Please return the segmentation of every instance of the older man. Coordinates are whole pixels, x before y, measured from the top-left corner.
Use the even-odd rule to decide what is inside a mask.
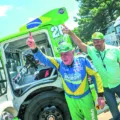
[[[90,57],[91,58],[94,65],[98,71],[102,79],[104,90],[104,94],[108,105],[114,119],[115,120],[120,120],[120,114],[119,112],[117,103],[115,95],[116,93],[120,98],[120,64],[119,66],[120,60],[120,50],[116,47],[108,45],[105,44],[104,36],[103,34],[99,32],[95,32],[92,36],[93,44],[95,46],[89,46],[84,43],[70,30],[65,26],[64,25],[63,33],[66,33],[70,35],[70,36],[73,40],[83,52],[87,53]]]
[[[91,94],[87,78],[87,74],[93,75],[95,77],[96,81],[94,81],[95,85],[96,87],[97,85],[98,99],[98,103],[101,108],[105,107],[104,106],[103,89],[100,77],[98,73],[96,72],[91,64],[86,58],[82,57],[74,57],[74,53],[73,49],[71,45],[65,42],[61,43],[58,47],[58,52],[60,53],[61,59],[59,58],[55,58],[48,56],[44,55],[36,46],[34,39],[29,38],[27,41],[27,45],[31,48],[34,54],[35,58],[36,58],[41,62],[50,67],[58,69],[58,70],[61,74],[63,78],[63,86],[65,93],[65,97],[71,114],[72,120],[84,120],[82,119],[91,120],[97,120],[97,114],[94,103],[93,98]]]

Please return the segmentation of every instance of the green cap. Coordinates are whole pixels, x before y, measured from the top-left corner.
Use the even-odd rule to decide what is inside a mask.
[[[59,44],[57,49],[59,53],[71,51],[73,50],[72,45],[66,42],[63,42]]]
[[[103,40],[104,39],[104,35],[100,32],[96,32],[92,34],[92,40]]]

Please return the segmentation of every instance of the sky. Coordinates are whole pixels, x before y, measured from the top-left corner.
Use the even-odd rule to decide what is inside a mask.
[[[75,22],[74,21],[73,17],[77,16],[78,10],[79,9],[78,4],[79,3],[74,0],[0,0],[0,28],[1,26],[0,33],[0,38],[4,37],[11,34],[18,32],[20,27],[34,19],[42,15],[50,10],[57,8],[65,7],[67,9],[69,16],[69,20],[64,24],[71,29],[78,26],[79,25]]]

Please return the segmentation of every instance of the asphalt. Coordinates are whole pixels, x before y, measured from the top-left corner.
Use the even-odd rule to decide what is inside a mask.
[[[111,111],[107,111],[107,112],[104,113],[104,112],[98,115],[98,120],[112,120],[112,116],[110,112]],[[120,111],[120,104],[118,107]]]
[[[109,112],[102,113],[99,115],[98,116],[98,120],[112,120],[112,117],[110,112],[108,111]]]

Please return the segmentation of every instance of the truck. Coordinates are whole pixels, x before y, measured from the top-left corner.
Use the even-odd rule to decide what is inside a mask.
[[[116,20],[109,23],[104,30],[105,36],[105,40],[106,44],[112,45],[115,46],[120,46],[120,18],[119,16]]]
[[[19,32],[5,37],[0,39],[0,120],[12,120],[16,118],[23,120],[70,120],[71,118],[69,112],[68,107],[65,100],[64,93],[62,85],[62,78],[59,72],[55,69],[50,68],[39,62],[33,57],[31,50],[27,47],[26,41],[29,36],[29,32],[31,32],[40,50],[47,55],[55,57],[59,57],[60,56],[57,50],[58,44],[64,41],[71,43],[70,39],[66,39],[66,36],[62,32],[62,26],[68,19],[68,14],[65,7],[61,8],[58,8],[51,10],[39,17],[20,27]]]

